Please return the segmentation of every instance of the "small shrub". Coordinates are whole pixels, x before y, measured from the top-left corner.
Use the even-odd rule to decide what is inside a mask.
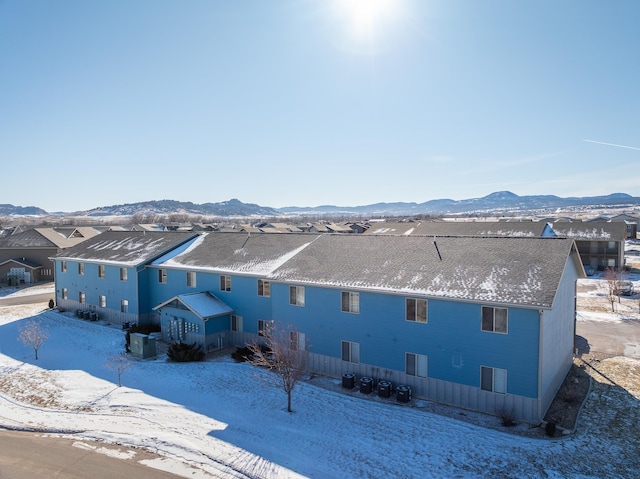
[[[206,355],[202,350],[202,346],[195,343],[172,343],[168,349],[167,354],[170,359],[175,362],[187,362],[202,361]]]
[[[546,423],[545,427],[545,431],[546,435],[550,437],[554,437],[556,433],[556,422],[552,420]]]
[[[504,407],[497,410],[497,414],[501,421],[502,426],[507,427],[511,427],[516,425],[515,416],[513,410],[514,409],[508,410]]]
[[[243,347],[238,347],[231,355],[234,360],[238,362],[242,362],[249,361],[253,358],[254,354],[248,346]],[[270,350],[265,346],[261,347],[263,353],[266,353]]]
[[[55,305],[55,303],[53,299],[50,299],[48,304],[49,308],[49,309],[53,309]]]

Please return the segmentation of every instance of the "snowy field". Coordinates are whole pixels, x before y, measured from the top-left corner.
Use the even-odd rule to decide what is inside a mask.
[[[175,364],[162,356],[149,360],[135,360],[122,377],[123,387],[118,387],[117,374],[105,367],[108,357],[124,350],[124,333],[119,329],[74,318],[70,314],[47,310],[43,304],[0,308],[0,427],[29,430],[75,438],[77,447],[90,447],[83,441],[96,440],[121,446],[121,457],[136,461],[134,445],[158,453],[162,459],[141,462],[183,477],[200,478],[392,478],[640,478],[640,405],[640,361],[626,358],[610,358],[599,363],[600,374],[593,374],[593,385],[575,433],[560,439],[526,437],[520,424],[513,432],[500,431],[499,419],[414,400],[411,404],[341,390],[340,381],[325,379],[300,384],[293,394],[293,413],[286,413],[286,395],[280,390],[266,386],[259,377],[266,372],[232,361],[228,354],[199,363]],[[39,359],[16,338],[28,318],[37,318],[50,335],[39,351]],[[0,297],[42,292],[42,288],[0,289]],[[602,311],[593,317],[584,312],[586,320],[618,320]]]

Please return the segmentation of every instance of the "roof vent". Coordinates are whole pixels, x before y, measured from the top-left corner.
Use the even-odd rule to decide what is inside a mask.
[[[435,247],[437,253],[440,260],[441,261],[442,261],[442,257],[439,250],[436,240],[436,236],[434,236],[433,239],[433,243]]]

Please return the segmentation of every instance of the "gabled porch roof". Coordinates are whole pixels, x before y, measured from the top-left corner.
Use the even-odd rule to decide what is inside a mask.
[[[175,307],[188,310],[203,320],[224,315],[233,313],[233,309],[220,300],[212,292],[207,291],[195,293],[183,294],[175,296],[164,302],[154,307],[153,310],[159,310],[165,307]]]

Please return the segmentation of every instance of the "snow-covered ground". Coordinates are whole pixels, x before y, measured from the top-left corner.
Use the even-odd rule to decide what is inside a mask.
[[[109,357],[124,350],[124,332],[105,325],[79,320],[66,313],[46,310],[43,304],[0,308],[0,427],[35,430],[74,437],[78,447],[89,447],[82,441],[97,440],[119,445],[142,447],[160,454],[163,459],[144,461],[147,465],[192,478],[371,478],[470,478],[489,477],[512,478],[640,478],[640,439],[637,428],[640,421],[638,373],[640,361],[619,357],[601,362],[598,369],[607,376],[595,374],[592,389],[575,434],[560,439],[532,438],[480,425],[496,426],[499,419],[450,408],[444,413],[423,400],[401,405],[392,400],[341,390],[340,380],[322,379],[300,384],[293,394],[293,413],[286,413],[286,396],[281,390],[266,386],[260,376],[268,373],[234,361],[226,354],[200,363],[179,364],[168,362],[163,355],[151,360],[134,360],[122,377],[123,387],[117,387],[117,374],[105,366]],[[29,318],[36,318],[50,334],[35,361],[33,351],[18,340],[18,331]],[[43,291],[35,287],[0,293],[4,296]],[[135,460],[135,450],[124,450],[122,456]]]

